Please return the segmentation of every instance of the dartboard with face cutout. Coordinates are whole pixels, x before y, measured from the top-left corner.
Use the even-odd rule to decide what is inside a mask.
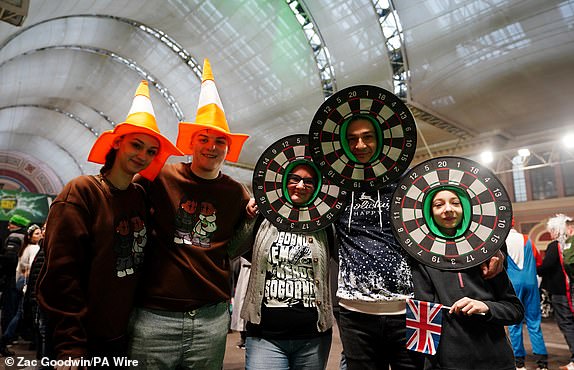
[[[405,250],[414,258],[428,266],[444,270],[459,270],[476,266],[489,259],[502,247],[511,228],[512,208],[510,199],[504,187],[499,180],[489,169],[474,161],[458,157],[439,157],[424,162],[414,167],[401,178],[393,195],[390,208],[393,231],[397,239]],[[450,210],[433,218],[433,207],[439,207],[440,203],[433,203],[433,198],[440,190],[449,190],[450,194],[455,194],[459,200],[462,218],[455,227],[445,229],[441,215],[448,221],[454,217]]]
[[[318,230],[330,225],[344,208],[347,191],[341,188],[323,177],[311,158],[307,135],[291,135],[278,140],[266,149],[259,159],[255,167],[252,184],[255,199],[261,214],[280,230],[296,232],[310,232]],[[298,177],[295,173],[302,164],[313,174],[312,179],[307,182],[305,178]],[[290,192],[297,192],[291,184],[296,182],[306,198],[302,202],[297,193],[291,196]]]
[[[408,167],[414,156],[417,142],[417,132],[414,117],[402,100],[390,92],[380,87],[367,85],[359,85],[346,88],[329,97],[319,108],[314,117],[310,126],[309,137],[312,157],[324,176],[345,189],[367,191],[380,188],[401,176]],[[366,125],[371,132],[359,133],[358,129],[359,125]]]

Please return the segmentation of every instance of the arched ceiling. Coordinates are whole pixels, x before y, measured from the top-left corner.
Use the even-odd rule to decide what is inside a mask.
[[[209,57],[231,131],[250,134],[237,165],[228,163],[224,170],[249,184],[253,166],[266,147],[287,134],[306,133],[311,119],[325,97],[323,78],[328,71],[334,79],[328,83],[333,92],[357,84],[374,84],[393,91],[393,72],[377,8],[387,1],[355,0],[312,0],[299,1],[328,52],[330,69],[321,71],[310,43],[293,10],[294,1],[235,0],[31,0],[27,17],[20,28],[0,21],[0,175],[8,173],[9,163],[34,163],[48,181],[36,181],[37,192],[52,192],[79,174],[97,172],[99,166],[85,161],[96,135],[124,120],[139,80],[150,80],[152,100],[161,131],[175,143],[179,120],[194,121],[198,101],[202,60]],[[551,145],[573,127],[574,81],[574,1],[505,0],[402,0],[393,2],[403,31],[401,52],[408,71],[406,100],[415,114],[420,135],[416,161],[431,156],[458,153],[473,155],[484,149],[511,151],[523,145]],[[3,182],[30,191],[21,182]]]

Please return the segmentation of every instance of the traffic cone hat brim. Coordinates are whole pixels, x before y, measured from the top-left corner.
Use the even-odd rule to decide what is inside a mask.
[[[225,159],[232,162],[237,162],[244,143],[250,135],[245,134],[231,133],[227,122],[221,101],[214,80],[209,60],[205,58],[204,62],[201,89],[195,122],[180,122],[179,126],[177,142],[177,147],[182,150],[185,154],[193,155],[193,146],[192,139],[197,132],[204,130],[214,130],[226,136],[228,140],[228,151]]]
[[[161,134],[157,125],[149,93],[149,89],[147,81],[142,81],[137,90],[131,108],[125,121],[116,125],[113,130],[106,131],[100,134],[93,146],[88,157],[88,161],[104,164],[108,153],[112,148],[115,140],[124,135],[136,133],[147,134],[157,139],[160,143],[160,147],[158,152],[148,167],[141,171],[140,175],[151,181],[155,178],[165,163],[168,157],[172,155],[180,156],[185,155],[180,150]]]

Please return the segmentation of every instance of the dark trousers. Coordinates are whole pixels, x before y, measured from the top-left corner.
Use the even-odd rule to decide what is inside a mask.
[[[0,323],[3,333],[7,330],[10,323],[18,311],[18,306],[20,294],[14,285],[13,287],[8,287],[3,291],[1,301],[1,314]]]
[[[554,310],[554,316],[559,328],[561,331],[568,345],[571,355],[570,356],[571,361],[574,361],[574,316],[571,311],[568,303],[567,296],[563,295],[553,294],[551,297],[551,303]]]
[[[340,326],[340,333],[348,370],[386,369],[390,366],[392,370],[413,369],[419,370],[423,369],[424,357],[420,354],[406,349],[406,336],[405,315],[373,315],[354,312],[341,307],[339,316]]]

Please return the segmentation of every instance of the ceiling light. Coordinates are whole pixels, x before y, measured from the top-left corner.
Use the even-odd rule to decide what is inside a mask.
[[[530,152],[529,149],[525,148],[523,148],[518,150],[518,155],[522,157],[528,157],[530,156]]]
[[[566,148],[574,148],[574,134],[570,133],[568,134],[566,134],[563,138],[563,143]]]
[[[492,163],[494,159],[493,154],[491,151],[485,151],[481,153],[481,163],[486,164]]]

